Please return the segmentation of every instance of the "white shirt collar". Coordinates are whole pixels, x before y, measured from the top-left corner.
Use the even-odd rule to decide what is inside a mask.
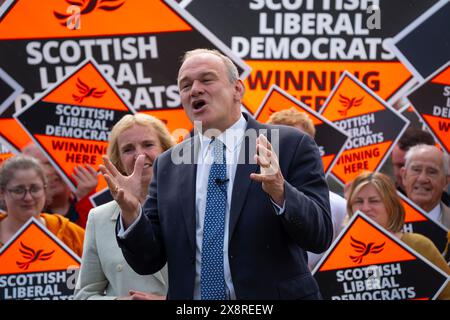
[[[243,115],[241,114],[240,118],[230,127],[220,134],[217,138],[225,145],[228,152],[234,152],[237,147],[239,146],[244,135],[247,123]],[[206,151],[210,145],[211,139],[199,133],[201,149]]]
[[[440,203],[438,203],[432,210],[428,212],[429,219],[430,218],[434,220],[439,222],[441,217],[441,210]]]

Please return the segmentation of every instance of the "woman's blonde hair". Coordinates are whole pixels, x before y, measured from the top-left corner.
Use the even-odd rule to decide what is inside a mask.
[[[389,177],[382,173],[362,172],[353,181],[349,190],[347,205],[347,213],[350,218],[353,214],[352,208],[356,197],[362,188],[370,184],[373,185],[380,195],[381,200],[385,207],[388,215],[388,225],[386,229],[391,232],[400,232],[404,224],[405,212],[398,195],[393,182]]]
[[[126,130],[137,124],[146,127],[151,127],[156,133],[164,152],[174,145],[174,141],[167,128],[163,122],[157,118],[153,116],[142,113],[132,114],[128,114],[121,118],[113,127],[109,136],[109,142],[107,150],[107,154],[110,160],[122,174],[126,174],[126,173],[120,160],[120,155],[118,145],[118,136]]]

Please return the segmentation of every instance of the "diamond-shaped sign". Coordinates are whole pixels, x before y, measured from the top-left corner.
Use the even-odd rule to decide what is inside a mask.
[[[314,276],[319,284],[320,290],[324,299],[339,300],[396,300],[419,299],[435,299],[447,284],[449,280],[446,274],[422,256],[360,212],[357,212],[329,249],[313,271]]]
[[[403,227],[403,232],[413,232],[421,234],[425,236],[431,240],[442,254],[447,261],[450,261],[450,250],[448,238],[450,234],[448,229],[442,224],[429,218],[426,212],[405,196],[399,192],[398,193],[402,204],[405,210],[405,223]]]
[[[279,111],[293,107],[297,109],[298,111],[306,113],[313,123],[316,130],[316,134],[314,139],[319,148],[323,163],[325,175],[327,175],[343,150],[348,137],[346,133],[337,126],[303,103],[297,100],[277,86],[273,84],[255,116],[256,120],[265,123],[273,113]]]
[[[254,113],[273,83],[317,111],[321,107],[343,71],[347,70],[357,77],[383,99],[388,100],[412,78],[410,72],[386,47],[388,40],[430,7],[438,1],[409,0],[349,1],[271,1],[239,0],[194,0],[185,2],[187,10],[215,34],[252,68],[252,72],[245,81],[247,92],[243,102]],[[234,23],[223,23],[230,20]]]
[[[60,240],[39,222],[35,218],[31,218],[0,250],[0,277],[4,285],[0,285],[0,300],[13,299],[69,299],[72,297],[77,277],[77,271],[82,260]]]
[[[349,73],[345,72],[321,109],[320,114],[337,125],[349,134],[350,140],[346,143],[346,148],[337,161],[331,172],[343,186],[351,181],[361,172],[365,170],[375,172],[379,170],[388,156],[391,150],[409,123],[409,121],[378,97],[370,89]]]
[[[8,107],[23,90],[23,88],[10,76],[2,69],[0,67],[0,115]]]
[[[192,125],[185,115],[181,105],[177,83],[177,76],[180,59],[185,51],[197,48],[215,48],[230,57],[237,65],[242,78],[246,77],[250,70],[243,60],[233,55],[229,48],[173,0],[155,0],[141,1],[127,0],[93,1],[45,0],[37,2],[33,0],[8,1],[4,7],[0,19],[0,67],[10,74],[24,87],[25,91],[16,101],[18,110],[34,100],[35,94],[45,91],[59,81],[87,58],[94,58],[101,70],[110,77],[119,90],[120,95],[137,111],[143,111],[161,118],[172,131],[178,128],[192,130]]]
[[[450,60],[441,68],[435,72],[420,85],[412,90],[413,91],[406,96],[417,111],[419,116],[428,127],[435,138],[447,153],[450,153]]]
[[[134,113],[133,109],[122,99],[114,85],[103,76],[94,60],[87,60],[78,67],[73,73],[68,75],[58,84],[51,88],[14,116],[47,156],[55,167],[65,179],[74,192],[77,186],[72,176],[73,171],[76,166],[90,164],[95,170],[103,162],[102,157],[106,152],[110,130],[114,124],[127,114]]]
[[[447,0],[440,0],[419,17],[412,22],[392,39],[391,48],[398,58],[410,71],[416,79],[422,81],[447,62],[450,58],[450,45],[448,40],[450,37],[450,2]]]

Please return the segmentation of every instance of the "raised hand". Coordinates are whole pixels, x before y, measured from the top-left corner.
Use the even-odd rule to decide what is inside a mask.
[[[83,198],[90,193],[97,187],[98,181],[98,175],[95,169],[89,165],[85,167],[81,166],[77,166],[74,168],[74,172],[72,176],[76,182],[77,188],[75,194],[78,200]]]
[[[278,158],[275,152],[272,151],[272,146],[264,135],[260,134],[256,141],[256,149],[257,153],[254,158],[256,162],[260,167],[260,174],[252,173],[250,176],[251,179],[262,183],[262,187],[265,192],[269,194],[273,201],[281,207],[282,207],[285,199],[284,194],[284,179],[279,166]]]
[[[125,229],[135,221],[139,215],[140,200],[140,196],[143,192],[142,179],[142,174],[145,157],[144,155],[139,155],[136,160],[133,173],[129,176],[122,175],[112,163],[107,156],[103,156],[104,165],[100,165],[100,169],[108,185],[114,199],[119,205],[121,209],[121,214]]]

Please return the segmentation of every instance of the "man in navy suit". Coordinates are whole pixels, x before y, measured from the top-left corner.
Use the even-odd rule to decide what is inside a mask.
[[[222,143],[226,161],[226,177],[213,180],[227,194],[223,225],[224,235],[220,239],[220,268],[206,271],[216,279],[223,279],[219,285],[224,292],[223,299],[321,299],[319,289],[308,268],[306,251],[318,253],[325,251],[330,245],[333,233],[328,192],[318,148],[312,139],[307,135],[289,127],[264,125],[241,113],[241,103],[245,87],[238,77],[238,71],[229,58],[214,50],[196,49],[185,54],[178,76],[178,83],[183,107],[196,129],[196,135],[159,156],[153,164],[142,155],[137,156],[134,174],[128,177],[122,176],[107,159],[101,169],[115,199],[121,207],[121,218],[117,225],[119,246],[131,267],[140,274],[152,274],[168,263],[169,288],[168,299],[202,299],[211,284],[202,281],[208,262],[202,254],[204,247],[205,225],[209,197],[212,149],[211,144],[216,139]],[[140,194],[139,178],[144,170],[150,170],[153,166],[153,178],[149,190],[149,196],[143,207],[132,194]]]

